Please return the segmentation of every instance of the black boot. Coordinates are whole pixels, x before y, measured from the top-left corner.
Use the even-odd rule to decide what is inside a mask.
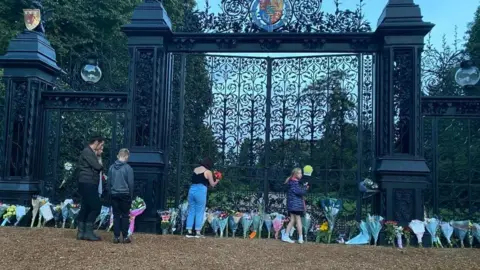
[[[78,230],[76,238],[78,240],[84,240],[85,234],[85,223],[83,222],[79,222],[78,225]]]
[[[98,241],[102,240],[94,233],[94,228],[93,223],[86,223],[85,228],[85,230],[84,239],[90,241]]]

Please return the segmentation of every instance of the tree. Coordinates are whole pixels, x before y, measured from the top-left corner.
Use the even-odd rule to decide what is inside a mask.
[[[91,0],[78,1],[56,0],[44,0],[43,5],[45,9],[44,16],[47,37],[56,51],[58,65],[67,71],[67,76],[62,77],[64,90],[79,90],[72,82],[71,77],[78,74],[77,63],[86,55],[95,54],[108,63],[103,70],[104,76],[108,76],[110,84],[95,88],[96,91],[126,91],[126,84],[128,80],[128,65],[130,60],[127,49],[127,39],[121,30],[121,26],[129,23],[133,10],[143,0],[105,0],[101,1]],[[177,142],[179,129],[173,123],[171,144],[176,146],[183,143],[185,162],[189,164],[196,163],[200,156],[204,156],[205,149],[212,148],[213,140],[211,133],[203,124],[203,118],[211,103],[211,90],[209,86],[209,79],[202,54],[187,59],[187,76],[185,102],[186,106],[185,119],[185,142]],[[111,113],[63,112],[60,116],[59,112],[52,112],[48,118],[52,125],[61,120],[60,130],[49,131],[50,140],[58,139],[60,157],[51,160],[57,162],[50,171],[55,175],[54,171],[62,171],[64,162],[68,161],[73,162],[85,139],[94,133],[98,133],[110,139],[113,131],[117,131],[118,146],[106,145],[105,153],[108,159],[108,147],[115,148],[123,146],[124,113],[117,115],[116,123]],[[6,0],[0,2],[0,54],[4,54],[10,40],[25,28],[23,21],[23,8],[31,8],[31,0]],[[195,0],[166,0],[162,2],[173,24],[174,30],[183,26],[185,12],[191,12],[195,5]],[[172,120],[177,119],[179,98],[177,90],[174,86],[173,93]],[[178,163],[174,160],[176,148],[170,148],[170,169],[175,171]],[[174,79],[180,77],[179,68],[180,63],[176,61]],[[86,129],[86,123],[93,123]],[[202,106],[195,106],[198,101]],[[105,162],[112,162],[113,157]]]
[[[476,62],[477,66],[480,65],[480,6],[479,6],[476,11],[474,17],[474,21],[470,23],[469,28],[467,32],[468,37],[467,38],[466,49],[471,58]]]

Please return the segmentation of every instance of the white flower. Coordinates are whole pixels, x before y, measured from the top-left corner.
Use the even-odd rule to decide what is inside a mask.
[[[70,171],[71,170],[73,166],[70,162],[66,162],[64,165],[64,169],[67,171]]]

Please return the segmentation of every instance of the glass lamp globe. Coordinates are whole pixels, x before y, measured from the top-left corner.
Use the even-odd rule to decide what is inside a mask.
[[[82,68],[81,73],[81,77],[85,82],[89,83],[94,84],[100,81],[102,77],[102,72],[98,64],[92,61],[90,61]]]
[[[465,61],[461,63],[461,67],[457,71],[455,75],[455,81],[461,86],[473,86],[477,84],[480,80],[480,70],[474,65],[472,61]]]

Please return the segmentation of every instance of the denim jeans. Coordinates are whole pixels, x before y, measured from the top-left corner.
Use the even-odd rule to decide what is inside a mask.
[[[194,184],[189,188],[188,201],[188,214],[186,224],[186,229],[190,231],[193,227],[194,222],[195,224],[195,230],[200,231],[202,228],[205,211],[206,206],[207,192],[207,187],[202,184]]]

